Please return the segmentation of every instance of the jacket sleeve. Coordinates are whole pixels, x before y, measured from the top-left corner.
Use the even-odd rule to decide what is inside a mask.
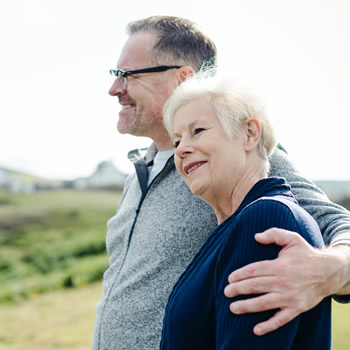
[[[275,176],[284,177],[292,188],[292,191],[298,202],[318,223],[326,245],[350,244],[350,212],[341,206],[331,202],[323,191],[316,186],[313,182],[307,179],[296,170],[282,146],[278,145],[270,158],[270,176]]]
[[[303,349],[317,349],[316,345],[327,340],[330,333],[330,323],[323,321],[323,317],[330,318],[330,300],[325,301],[322,305],[316,306],[313,310],[300,315],[282,327],[273,332],[260,337],[253,334],[253,327],[258,323],[265,321],[274,315],[277,310],[270,310],[262,312],[237,315],[233,314],[229,311],[229,306],[232,301],[240,300],[252,297],[253,295],[241,295],[231,299],[225,297],[222,291],[227,283],[227,277],[232,270],[256,261],[276,259],[281,248],[276,245],[261,245],[254,240],[254,232],[261,232],[271,227],[279,227],[299,233],[311,244],[317,246],[322,245],[322,240],[315,223],[311,220],[297,220],[288,207],[277,201],[264,200],[257,202],[244,210],[234,226],[218,260],[214,284],[218,285],[216,297],[216,349],[254,349],[265,350],[298,348]],[[304,213],[297,211],[301,218],[306,218]],[[301,343],[297,346],[298,339],[302,339]],[[308,323],[304,322],[307,317]]]

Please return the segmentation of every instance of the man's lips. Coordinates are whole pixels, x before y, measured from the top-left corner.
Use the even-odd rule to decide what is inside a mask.
[[[197,162],[193,162],[184,167],[184,171],[187,175],[188,176],[196,169],[203,165],[204,164],[208,162],[206,161],[199,161]]]
[[[121,107],[122,110],[129,109],[135,107],[136,105],[135,101],[134,101],[130,98],[127,97],[129,96],[121,96],[119,99],[119,103]]]
[[[135,104],[121,104],[121,108],[119,112],[119,116],[125,118],[130,117],[130,113],[133,113],[133,111],[136,107]]]
[[[128,104],[126,105],[122,105],[122,110],[131,108],[135,106],[136,105]]]

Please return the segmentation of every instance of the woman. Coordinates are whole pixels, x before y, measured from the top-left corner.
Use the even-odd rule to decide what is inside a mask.
[[[271,317],[276,311],[237,315],[230,312],[229,305],[234,300],[225,298],[223,292],[230,272],[255,261],[275,259],[281,247],[274,245],[266,246],[258,244],[253,235],[272,227],[278,227],[299,233],[313,246],[322,246],[322,240],[317,224],[297,203],[284,179],[268,177],[268,157],[275,145],[275,139],[270,125],[263,109],[254,98],[238,90],[229,83],[208,76],[208,73],[199,73],[179,86],[164,107],[164,124],[173,140],[176,149],[175,156],[176,167],[191,191],[211,205],[216,214],[219,226],[214,230],[180,278],[170,295],[164,318],[161,349],[295,349],[331,349],[330,298],[326,299],[313,309],[303,314],[275,332],[259,337],[252,333],[254,325]],[[233,299],[245,298],[241,296]]]

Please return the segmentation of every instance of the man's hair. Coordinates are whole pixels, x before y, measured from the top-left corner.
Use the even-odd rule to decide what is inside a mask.
[[[130,36],[138,32],[147,32],[156,34],[158,38],[155,42],[150,54],[155,63],[162,65],[166,64],[179,65],[190,65],[195,71],[199,71],[203,64],[208,64],[208,62],[215,66],[216,56],[216,47],[213,41],[198,29],[195,23],[187,19],[169,16],[153,16],[148,18],[135,21],[128,24],[127,28],[127,32]]]
[[[189,77],[175,89],[173,93],[166,103],[163,109],[163,119],[165,127],[171,137],[174,132],[174,118],[177,111],[183,106],[190,102],[195,101],[199,103],[203,101],[207,101],[211,103],[222,126],[228,138],[232,140],[236,136],[238,136],[244,123],[252,119],[257,120],[262,127],[261,137],[258,146],[258,152],[260,156],[266,163],[266,170],[268,170],[268,158],[274,148],[276,142],[275,135],[266,113],[264,104],[254,95],[248,91],[243,85],[239,85],[232,79],[219,77],[214,74],[213,68],[207,68]]]

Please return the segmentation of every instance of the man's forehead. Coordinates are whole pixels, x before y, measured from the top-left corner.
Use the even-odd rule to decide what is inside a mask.
[[[130,70],[147,67],[151,62],[151,56],[150,56],[156,37],[155,33],[145,32],[138,32],[131,35],[126,42],[123,47],[120,55],[118,60],[117,67],[119,69]]]

